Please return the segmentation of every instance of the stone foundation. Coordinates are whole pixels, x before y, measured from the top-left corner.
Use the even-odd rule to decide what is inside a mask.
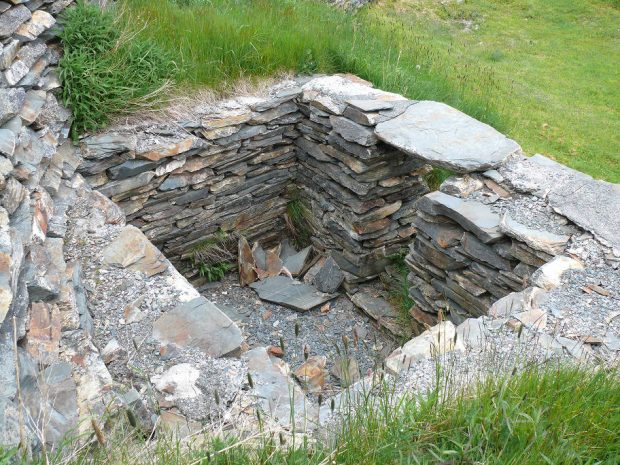
[[[148,435],[156,425],[194,431],[213,418],[230,420],[238,431],[255,431],[256,409],[265,413],[267,427],[290,429],[290,391],[311,415],[294,417],[309,431],[331,415],[329,401],[320,406],[305,395],[290,375],[289,366],[259,346],[240,359],[229,358],[245,351],[242,331],[221,310],[199,294],[165,257],[169,257],[190,277],[193,248],[219,231],[243,233],[250,240],[269,244],[285,231],[287,203],[298,197],[308,206],[316,247],[333,256],[347,274],[347,290],[356,302],[355,283],[379,274],[391,254],[408,245],[413,318],[431,328],[393,353],[386,362],[388,372],[425,374],[435,369],[433,357],[451,350],[457,360],[468,346],[478,347],[480,356],[462,359],[481,365],[485,338],[496,338],[511,355],[515,346],[526,347],[538,364],[557,354],[614,364],[620,352],[620,279],[620,192],[617,185],[596,181],[539,155],[526,159],[515,142],[450,107],[436,102],[415,102],[375,89],[353,76],[318,77],[285,82],[271,89],[267,96],[243,98],[193,110],[191,119],[163,122],[149,119],[83,138],[78,151],[67,138],[71,113],[57,103],[59,46],[50,29],[69,0],[0,3],[0,263],[0,446],[30,445],[32,450],[59,444],[66,433],[83,432],[87,441],[110,414],[124,418],[130,409]],[[430,194],[421,176],[434,165],[459,173]],[[368,388],[377,377],[375,372],[351,387],[342,399]],[[131,382],[123,386],[111,373],[125,373]],[[262,382],[248,387],[247,374]],[[221,403],[214,400],[212,388],[220,392]],[[184,383],[172,384],[181,375]]]

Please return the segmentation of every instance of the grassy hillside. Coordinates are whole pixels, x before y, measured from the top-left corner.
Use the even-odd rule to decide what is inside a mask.
[[[79,41],[92,28],[101,26],[88,14],[73,14],[72,35],[63,37],[68,53],[63,62],[65,100],[75,108],[98,102],[77,115],[77,131],[93,129],[106,122],[106,115],[161,101],[163,93],[153,93],[155,82],[225,88],[237,79],[268,76],[282,70],[309,73],[351,72],[373,82],[376,86],[414,98],[444,101],[512,136],[530,153],[541,152],[575,168],[600,178],[620,183],[620,28],[620,12],[614,1],[592,0],[463,0],[380,0],[352,15],[313,0],[121,0],[119,8],[106,16],[106,22],[114,21],[113,41],[99,33],[92,41]],[[110,94],[111,105],[106,105],[106,91]]]
[[[600,178],[620,183],[620,10],[618,1],[584,0],[466,0],[462,2],[430,0],[380,0],[368,13],[387,27],[399,26],[414,29],[437,49],[450,49],[460,63],[470,63],[472,67],[483,66],[490,68],[500,94],[489,96],[507,124],[509,135],[519,141],[528,153],[544,153],[570,166]]]

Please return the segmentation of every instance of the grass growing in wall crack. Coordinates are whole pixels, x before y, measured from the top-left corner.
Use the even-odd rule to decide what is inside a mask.
[[[177,69],[171,54],[155,44],[141,37],[128,19],[110,11],[104,11],[81,0],[74,8],[68,8],[60,20],[62,27],[60,34],[64,52],[59,64],[62,85],[61,96],[62,102],[72,109],[74,120],[71,133],[74,138],[87,131],[93,131],[105,126],[113,115],[134,111],[162,100],[164,92],[171,84]]]

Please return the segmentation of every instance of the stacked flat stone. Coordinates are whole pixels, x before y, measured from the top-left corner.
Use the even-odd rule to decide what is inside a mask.
[[[118,203],[133,224],[139,227],[166,255],[186,272],[190,263],[181,259],[190,257],[193,249],[220,230],[242,232],[249,240],[271,243],[283,232],[287,188],[295,177],[296,157],[293,141],[297,136],[295,124],[303,118],[293,100],[301,90],[294,86],[280,89],[269,98],[254,98],[240,99],[199,114],[191,121],[180,121],[174,124],[149,123],[128,127],[118,127],[104,134],[84,138],[81,145],[84,161],[79,170],[99,191]]]
[[[374,89],[366,82],[353,77],[331,76],[312,79],[301,87],[302,82],[290,82],[272,89],[268,97],[238,99],[196,112],[195,120],[164,123],[153,121],[112,128],[103,134],[86,137],[81,142],[84,161],[78,169],[94,187],[120,205],[132,223],[143,231],[183,272],[191,274],[190,258],[194,249],[219,230],[242,233],[249,240],[269,244],[285,233],[284,215],[293,190],[299,190],[302,198],[311,208],[315,246],[322,250],[329,250],[352,281],[376,276],[388,262],[387,257],[406,244],[414,231],[409,224],[413,214],[412,204],[429,189],[421,177],[429,167],[425,162],[379,141],[373,132],[375,124],[394,117],[414,103],[394,94]]]
[[[358,80],[353,81],[341,76],[329,76],[312,80],[304,86],[299,105],[305,119],[297,125],[301,135],[296,141],[300,169],[296,180],[310,203],[314,224],[314,242],[319,249],[327,250],[347,273],[347,282],[353,282],[377,276],[389,262],[389,257],[409,242],[414,230],[411,226],[415,201],[429,190],[422,176],[429,169],[426,163],[378,140],[373,129],[379,123],[393,118],[414,103],[398,95],[374,89],[368,83]]]
[[[571,235],[578,232],[572,225],[553,224],[553,213],[544,211],[543,215],[553,232],[542,229],[534,229],[511,218],[520,196],[504,188],[485,175],[475,175],[462,178],[451,178],[442,185],[439,191],[427,195],[418,201],[413,224],[418,232],[410,246],[406,261],[411,271],[407,279],[411,285],[410,294],[416,305],[411,314],[421,323],[436,324],[439,311],[457,324],[467,318],[485,315],[493,302],[513,292],[521,291],[530,285],[530,277],[536,269],[564,251]],[[489,176],[499,176],[498,172],[490,172]]]
[[[59,104],[57,97],[60,87],[57,68],[61,50],[53,32],[57,16],[72,0],[0,1],[0,263],[0,419],[0,445],[35,444],[41,430],[50,444],[58,442],[63,434],[77,424],[78,377],[73,377],[71,354],[87,357],[90,350],[87,340],[93,325],[85,303],[79,263],[65,263],[63,247],[67,220],[65,214],[74,197],[73,176],[80,159],[68,139],[71,113]],[[21,414],[17,395],[16,360],[18,360],[23,408]],[[20,437],[19,415],[30,418],[23,430],[25,436]]]

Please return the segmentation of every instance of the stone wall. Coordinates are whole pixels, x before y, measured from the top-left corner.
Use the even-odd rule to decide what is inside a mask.
[[[350,274],[349,281],[376,276],[387,263],[387,256],[396,252],[408,242],[413,230],[409,225],[414,201],[429,190],[421,176],[429,169],[425,163],[379,141],[373,132],[373,126],[400,113],[413,103],[400,96],[377,90],[358,79],[333,76],[287,82],[276,86],[264,97],[242,98],[191,111],[193,120],[161,123],[155,120],[115,127],[102,134],[86,137],[81,142],[84,161],[78,170],[96,188],[121,206],[131,222],[138,227],[186,274],[191,274],[191,263],[187,261],[193,250],[218,231],[242,233],[249,240],[268,244],[284,234],[287,203],[299,197],[310,209],[315,246],[321,250],[329,250],[342,268]]]
[[[68,408],[77,404],[76,382],[72,377],[73,366],[68,355],[61,355],[60,340],[63,335],[68,338],[63,345],[67,353],[84,340],[78,335],[89,326],[89,313],[85,306],[79,263],[65,263],[63,249],[66,226],[66,212],[73,187],[69,184],[81,159],[67,137],[70,125],[70,112],[58,103],[57,93],[60,89],[57,67],[61,52],[53,33],[57,16],[72,0],[0,2],[0,261],[2,265],[0,269],[0,445],[16,445],[21,439],[26,443],[56,442],[75,422],[75,408],[66,412],[59,408],[54,416],[54,397]]]
[[[250,369],[255,379],[278,380],[280,405],[290,420],[289,391],[296,386],[279,361],[272,361],[263,347],[251,350],[249,368],[240,359],[217,357],[243,351],[243,333],[224,313],[197,292],[165,257],[185,267],[192,249],[219,230],[240,232],[266,244],[284,233],[286,205],[296,197],[308,204],[316,247],[332,255],[347,273],[347,292],[355,293],[355,282],[376,276],[394,252],[409,244],[410,293],[416,304],[410,312],[422,324],[432,326],[440,313],[454,322],[489,312],[492,319],[470,319],[457,327],[445,320],[389,357],[386,367],[396,373],[423,359],[415,373],[434,370],[432,345],[447,341],[457,347],[482,335],[517,344],[506,328],[522,328],[546,343],[544,350],[616,361],[620,348],[618,273],[620,262],[620,192],[617,185],[596,181],[542,156],[524,157],[517,144],[489,127],[439,102],[411,102],[351,76],[327,76],[283,82],[261,97],[247,97],[193,109],[191,119],[145,120],[82,138],[79,151],[67,138],[71,116],[57,101],[59,46],[52,31],[56,16],[71,0],[0,2],[0,384],[0,445],[53,446],[68,432],[94,433],[93,425],[103,426],[103,416],[132,410],[151,434],[154,418],[149,402],[154,384],[165,407],[156,424],[179,424],[178,405],[168,400],[169,380],[182,372],[201,377],[201,388],[189,386],[192,401],[183,405],[204,419],[222,407],[212,400],[212,385],[220,389],[224,405],[237,398],[230,418],[256,417],[252,411],[272,402],[244,384]],[[445,182],[439,191],[430,193],[421,176],[434,165],[459,173]],[[193,332],[185,348],[176,347],[175,330],[180,326]],[[132,381],[127,385],[107,367],[114,362]],[[145,233],[125,224],[125,215]],[[329,403],[323,403],[321,418],[328,414]],[[119,331],[113,335],[109,322],[114,320]]]

